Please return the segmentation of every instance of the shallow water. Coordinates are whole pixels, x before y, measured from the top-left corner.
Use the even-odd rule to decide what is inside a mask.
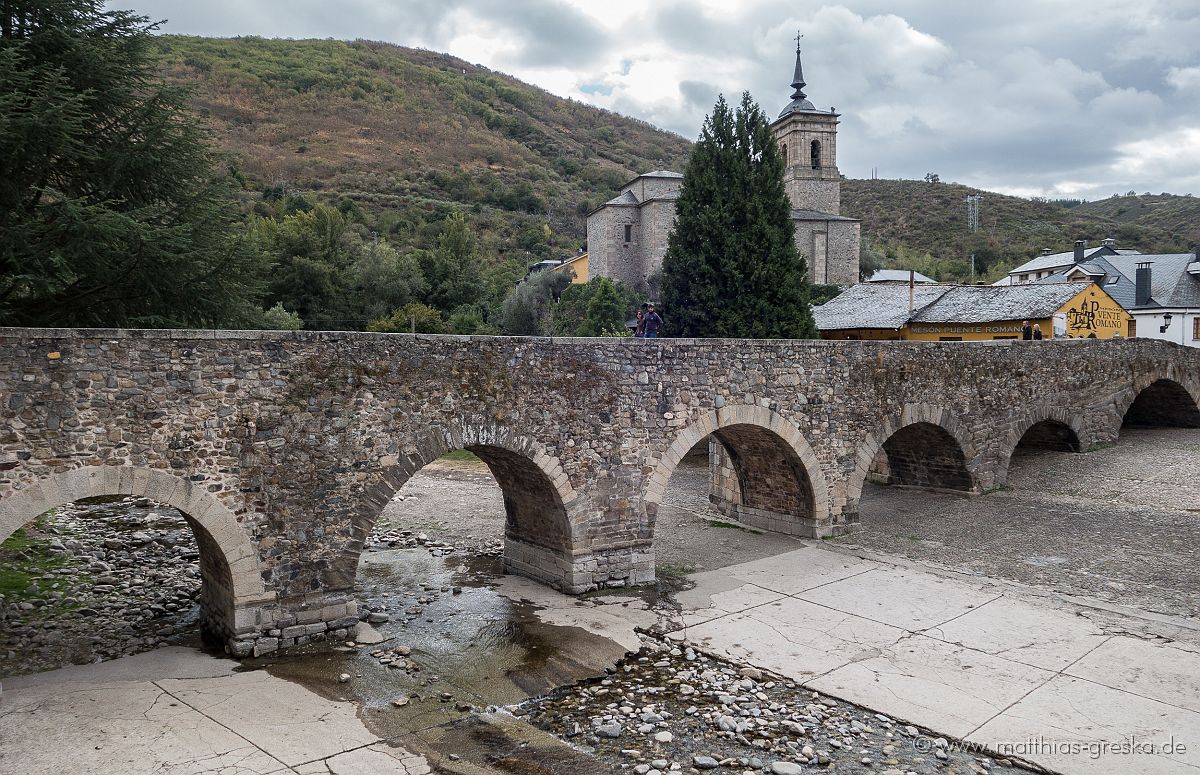
[[[249,669],[261,668],[333,699],[355,702],[366,725],[382,737],[409,733],[470,715],[472,709],[514,704],[584,678],[601,674],[625,654],[622,646],[578,628],[547,625],[539,619],[536,605],[508,600],[491,583],[500,570],[500,558],[486,555],[434,557],[424,548],[379,551],[365,554],[360,564],[358,595],[372,610],[385,609],[391,621],[373,626],[388,640],[342,653],[328,651],[327,647],[245,662]],[[399,646],[412,649],[408,657],[419,669],[412,671],[384,666],[371,654]],[[409,697],[408,705],[396,708],[391,702],[399,697]],[[348,682],[338,682],[341,673],[353,676]]]

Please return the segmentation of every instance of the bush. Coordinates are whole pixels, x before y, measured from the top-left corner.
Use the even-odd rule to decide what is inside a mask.
[[[418,303],[410,303],[398,309],[389,316],[371,322],[367,327],[368,331],[380,333],[416,333],[439,334],[446,332],[446,327],[439,311],[427,305]]]

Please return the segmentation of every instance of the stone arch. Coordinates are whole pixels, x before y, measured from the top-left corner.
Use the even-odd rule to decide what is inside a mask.
[[[1044,407],[1028,413],[1015,423],[1001,446],[1001,454],[997,462],[994,485],[999,486],[1006,483],[1012,459],[1020,447],[1078,453],[1088,449],[1092,442],[1080,417],[1065,409],[1054,407]]]
[[[200,552],[202,585],[201,602],[205,631],[224,640],[230,640],[236,633],[254,631],[259,623],[255,607],[275,597],[265,589],[259,556],[249,536],[236,517],[216,496],[197,483],[165,471],[131,466],[86,466],[40,478],[29,486],[0,496],[0,542],[43,512],[83,499],[116,495],[140,496],[177,509],[183,514],[196,537]]]
[[[465,449],[477,455],[488,467],[502,491],[506,514],[506,569],[560,588],[570,587],[571,557],[574,549],[582,540],[587,514],[577,507],[580,502],[558,459],[546,452],[540,443],[509,428],[483,422],[462,422],[444,431],[424,433],[402,444],[397,453],[383,457],[382,466],[370,476],[365,494],[354,512],[351,538],[327,570],[325,579],[330,589],[346,589],[353,585],[359,557],[376,519],[397,491],[420,469],[453,450]]]
[[[944,408],[926,404],[906,404],[898,416],[889,417],[860,445],[856,458],[855,468],[847,482],[846,497],[846,514],[856,514],[865,482],[877,455],[883,454],[901,464],[889,470],[889,483],[940,489],[952,489],[974,492],[980,491],[971,472],[978,454],[964,426],[953,413]],[[932,464],[921,464],[921,459],[930,460],[929,451],[939,452],[941,459],[932,459]],[[904,444],[888,445],[899,434],[905,434],[899,439]]]
[[[1120,426],[1167,427],[1200,428],[1200,387],[1193,380],[1171,373],[1163,376],[1152,376],[1139,381],[1118,400],[1118,408],[1120,412]]]
[[[815,453],[799,429],[780,415],[763,407],[741,405],[717,409],[697,419],[682,429],[662,455],[645,485],[643,500],[649,526],[652,530],[671,475],[688,451],[711,433],[728,452],[738,476],[742,496],[741,513],[747,521],[764,528],[797,534],[814,536],[826,533],[830,514],[830,502],[827,484]]]
[[[822,167],[821,154],[821,144],[820,140],[815,139],[810,142],[810,161],[812,169],[819,169]]]

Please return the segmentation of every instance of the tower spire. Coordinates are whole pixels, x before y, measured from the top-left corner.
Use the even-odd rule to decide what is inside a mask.
[[[794,90],[792,97],[793,100],[805,100],[806,96],[803,89],[806,85],[802,71],[801,50],[800,43],[803,35],[797,30],[796,41],[796,60],[794,74],[791,85]]]
[[[780,118],[793,112],[812,112],[816,110],[813,105],[807,98],[804,89],[807,85],[804,78],[802,66],[800,42],[804,36],[798,30],[795,38],[796,44],[796,59],[793,79],[791,85],[793,89],[791,101],[780,114]]]

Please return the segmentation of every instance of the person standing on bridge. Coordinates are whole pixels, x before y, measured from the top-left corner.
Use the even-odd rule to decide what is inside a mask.
[[[1032,340],[1043,340],[1043,335],[1039,324],[1034,324],[1032,328]]]
[[[653,303],[647,304],[647,311],[644,317],[644,338],[657,338],[660,330],[663,324],[663,320],[656,312]]]

